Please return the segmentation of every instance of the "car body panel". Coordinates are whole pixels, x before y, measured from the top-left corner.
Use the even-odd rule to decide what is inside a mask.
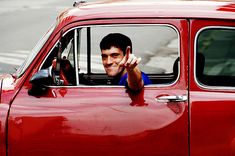
[[[12,90],[13,92],[15,87],[12,85],[14,80],[12,76],[8,74],[4,74],[0,76],[0,112],[0,155],[6,155],[7,147],[7,127],[8,113],[10,105],[10,99],[13,97]]]
[[[120,155],[159,155],[192,156],[205,155],[209,156],[220,155],[235,155],[235,128],[234,119],[235,115],[234,94],[234,88],[210,87],[201,85],[195,77],[195,39],[201,29],[210,26],[228,26],[235,27],[235,5],[231,2],[203,2],[194,1],[186,2],[181,2],[122,2],[83,4],[65,11],[58,17],[56,27],[42,48],[22,75],[17,78],[11,75],[5,75],[1,76],[2,81],[1,86],[0,121],[0,155],[9,155],[13,156],[30,155]],[[147,86],[137,94],[131,92],[124,87],[120,86],[47,86],[47,90],[44,95],[31,96],[28,92],[32,87],[30,83],[30,78],[39,71],[48,54],[61,37],[61,34],[75,28],[86,27],[93,25],[122,25],[124,24],[143,24],[167,24],[173,26],[179,32],[180,50],[180,72],[179,77],[175,83],[164,85],[153,85]],[[157,97],[182,95],[188,98],[185,102],[158,102]]]
[[[9,106],[10,105],[5,105],[1,103],[0,106],[0,155],[6,155],[6,126],[7,114]],[[1,102],[1,98],[2,84],[2,79],[0,79],[0,100]]]
[[[57,19],[58,23],[58,28],[61,29],[69,23],[80,21],[84,21],[93,19],[94,20],[110,19],[112,18],[127,19],[144,18],[142,19],[151,18],[159,18],[157,19],[166,18],[176,18],[183,19],[194,18],[201,19],[199,18],[210,19],[235,19],[235,9],[234,3],[230,2],[201,1],[184,1],[162,2],[134,2],[128,1],[130,2],[115,1],[117,2],[109,3],[100,2],[90,3],[86,3],[73,8],[67,10],[60,14]],[[112,10],[112,12],[109,11]]]
[[[165,95],[181,95],[188,96],[187,70],[188,64],[187,44],[181,44],[180,48],[181,64],[180,77],[175,84],[158,87],[155,85],[144,88],[140,93],[136,94],[129,91],[124,87],[119,86],[113,87],[104,86],[96,87],[89,86],[79,87],[49,87],[45,95],[41,96],[32,96],[28,94],[28,90],[31,86],[29,82],[30,77],[40,68],[40,64],[46,56],[45,51],[51,49],[56,42],[55,37],[51,37],[46,48],[39,53],[40,59],[28,77],[17,95],[11,105],[8,124],[9,155],[66,155],[73,155],[77,153],[84,155],[177,155],[188,155],[188,102],[173,102],[169,103],[156,101],[157,97]],[[86,21],[86,26],[92,24],[139,24],[144,23],[155,24],[170,23],[177,28],[180,34],[180,41],[188,41],[188,24],[187,20],[168,19],[162,20],[157,20],[151,19],[147,20],[141,19],[132,20],[118,19],[112,20],[94,20]],[[64,31],[84,25],[84,21],[70,24],[63,28]]]
[[[25,97],[27,90],[22,90],[11,107],[11,111],[9,123],[9,155],[62,155],[66,153],[66,155],[73,155],[78,152],[83,155],[138,155],[142,154],[153,155],[187,155],[187,135],[181,131],[187,132],[187,106],[183,103],[175,104],[157,103],[152,98],[157,94],[165,93],[172,94],[172,91],[161,90],[154,92],[150,88],[146,88],[142,94],[137,96],[135,95],[127,94],[124,88],[76,88],[70,89],[51,89],[51,97],[40,98],[32,97]],[[177,93],[185,94],[185,91],[177,90]],[[184,150],[178,150],[184,145]],[[131,98],[139,100],[132,101]],[[99,92],[102,89],[102,94]]]
[[[235,104],[234,106],[235,98],[235,94],[234,87],[229,88],[223,87],[211,87],[200,84],[195,77],[194,70],[195,69],[194,65],[195,49],[197,47],[191,46],[191,59],[190,74],[192,75],[190,81],[190,116],[191,120],[190,127],[190,147],[192,156],[201,155],[213,156],[216,155],[235,155],[235,144],[234,140],[235,132],[235,126],[234,122],[235,114]],[[204,29],[207,27],[215,26],[218,27],[234,27],[235,23],[232,21],[210,20],[191,20],[191,37],[192,35],[191,45],[195,45],[195,39],[197,35],[199,30]]]
[[[98,3],[90,5],[89,4],[80,5],[79,8],[75,8],[66,11],[58,17],[60,21],[67,20],[79,20],[81,21],[89,19],[98,19],[119,18],[155,18],[153,17],[162,18],[204,18],[206,19],[210,18],[221,19],[234,19],[235,9],[234,3],[230,2],[201,1],[187,1],[159,2],[161,1],[155,2],[127,2],[117,1],[117,2],[106,4],[108,3]],[[112,12],[109,11],[112,10]]]
[[[7,145],[6,147],[7,141],[7,129],[6,125],[7,121],[8,117],[7,119],[9,108],[9,104],[7,104],[1,103],[0,106],[0,155],[6,155],[6,153]]]

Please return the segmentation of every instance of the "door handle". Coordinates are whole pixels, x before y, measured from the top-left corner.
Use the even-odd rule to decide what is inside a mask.
[[[157,97],[155,98],[157,102],[183,102],[187,101],[187,96],[185,95],[168,95],[170,96],[166,95],[168,96],[163,96]]]

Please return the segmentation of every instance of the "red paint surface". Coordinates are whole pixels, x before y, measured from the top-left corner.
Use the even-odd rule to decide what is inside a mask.
[[[179,146],[187,147],[187,118],[187,105],[180,103],[175,108],[165,103],[158,103],[154,101],[154,95],[163,92],[164,90],[152,92],[149,88],[144,89],[144,94],[134,95],[144,99],[145,105],[138,105],[132,106],[133,102],[126,92],[124,88],[112,89],[102,88],[86,89],[79,88],[75,89],[52,89],[51,92],[52,97],[26,97],[27,91],[23,89],[18,95],[11,108],[11,113],[9,125],[9,141],[10,145],[9,152],[10,155],[61,155],[65,154],[70,155],[77,153],[84,155],[141,155],[145,154],[150,155],[173,155],[187,155],[187,148],[183,150],[178,150]],[[185,91],[176,90],[177,92],[183,94]],[[170,94],[172,94],[172,91],[164,91]]]
[[[0,114],[0,155],[5,155],[6,151],[6,114],[10,103],[11,107],[8,123],[8,152],[10,156],[33,155],[130,155],[178,155],[185,156],[189,154],[193,156],[204,155],[234,155],[235,142],[234,138],[235,134],[234,117],[235,119],[234,91],[223,89],[212,90],[198,86],[194,78],[194,38],[199,30],[206,26],[220,25],[227,26],[235,26],[234,22],[235,16],[233,3],[221,2],[181,2],[170,5],[166,2],[148,5],[144,3],[128,4],[117,3],[107,7],[108,4],[99,4],[92,6],[87,5],[80,8],[75,8],[68,10],[58,17],[58,26],[25,73],[18,79],[7,76],[1,95]],[[52,47],[59,38],[61,30],[66,31],[77,26],[101,24],[130,24],[168,24],[173,25],[178,29],[180,37],[181,65],[180,78],[174,85],[161,87],[155,86],[147,87],[140,93],[136,95],[126,91],[125,87],[114,88],[96,87],[50,88],[44,96],[28,96],[28,90],[31,86],[29,82],[30,77],[38,70],[40,65]],[[189,107],[187,102],[171,103],[159,103],[154,98],[163,95],[188,95],[189,88]],[[176,19],[188,18],[199,19],[204,18],[204,20],[188,20],[190,21]],[[231,21],[224,21],[224,19],[231,19]]]
[[[8,137],[9,143],[9,155],[75,155],[79,153],[82,155],[174,155],[188,155],[188,102],[168,103],[159,103],[154,99],[161,95],[187,95],[187,61],[188,56],[187,51],[187,44],[181,44],[181,60],[182,58],[180,79],[173,85],[162,87],[153,86],[147,87],[139,94],[133,94],[129,92],[123,87],[80,87],[50,88],[44,96],[32,96],[28,95],[28,90],[31,86],[29,82],[30,77],[35,73],[46,55],[45,51],[53,46],[56,41],[57,35],[53,37],[54,32],[49,40],[36,59],[37,64],[32,63],[28,70],[32,70],[33,72],[26,71],[28,75],[22,87],[16,96],[11,106],[9,121],[9,133]],[[80,24],[93,24],[132,23],[134,24],[139,23],[160,24],[165,23],[173,25],[179,30],[181,41],[188,41],[188,35],[187,33],[188,25],[186,20],[158,20],[148,19],[132,20],[119,19],[115,20],[107,20],[79,22],[68,25],[63,30],[67,30]]]
[[[190,83],[190,134],[190,147],[192,156],[205,155],[209,156],[222,155],[235,155],[235,140],[234,142],[235,134],[235,93],[234,89],[228,89],[224,88],[212,87],[206,88],[197,84],[194,77],[194,52],[194,39],[196,35],[199,30],[205,27],[212,26],[230,26],[234,27],[235,23],[231,21],[211,20],[192,20],[191,31],[192,40],[191,41],[191,47],[190,70],[190,76],[191,74]]]

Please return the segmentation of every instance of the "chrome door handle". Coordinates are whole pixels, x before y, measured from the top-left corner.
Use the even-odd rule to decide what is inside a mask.
[[[182,96],[178,95],[172,95],[168,96],[161,96],[156,98],[156,101],[159,102],[183,102],[187,101],[187,96],[185,95],[180,95]]]

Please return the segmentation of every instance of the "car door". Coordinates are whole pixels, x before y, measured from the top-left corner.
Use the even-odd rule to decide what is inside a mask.
[[[39,95],[30,95],[29,91],[31,87],[29,83],[31,76],[26,79],[25,83],[16,96],[12,103],[9,115],[8,128],[8,140],[9,155],[109,155],[131,155],[135,156],[140,155],[163,155],[188,156],[188,150],[188,68],[188,24],[187,20],[177,19],[163,19],[159,20],[153,19],[114,19],[112,20],[101,20],[80,22],[71,24],[64,28],[65,34],[74,34],[71,40],[74,44],[73,49],[75,56],[74,63],[71,64],[75,68],[76,76],[76,83],[71,85],[47,86],[46,91]],[[94,43],[92,39],[95,35],[100,33],[99,29],[100,25],[106,28],[112,27],[116,30],[124,30],[123,25],[127,31],[142,29],[137,33],[133,33],[133,36],[137,35],[136,42],[140,44],[145,33],[140,32],[160,28],[169,29],[175,32],[177,38],[164,43],[168,46],[161,46],[161,56],[149,54],[153,63],[150,72],[150,65],[145,62],[146,69],[151,77],[153,84],[144,87],[140,92],[133,92],[123,86],[109,85],[109,80],[104,84],[99,85],[91,84],[81,84],[81,77],[94,81],[100,81],[99,77],[106,77],[101,73],[94,71],[92,67],[100,66],[96,64],[91,65],[92,62],[96,63],[98,54],[93,57],[92,50]],[[157,74],[155,68],[170,65],[171,71]],[[54,50],[47,50],[57,48],[55,38],[48,46],[45,52],[49,53]],[[156,41],[165,35],[149,32],[155,36],[148,41]],[[46,61],[42,61],[34,69],[42,69]],[[171,55],[171,46],[176,47],[176,55]],[[158,63],[156,60],[163,60],[163,64]],[[43,60],[47,60],[51,56],[47,55]],[[82,63],[84,66],[85,73],[81,73],[83,70]],[[85,56],[80,52],[86,51]],[[32,75],[37,71],[33,70]],[[85,33],[84,38],[81,33]],[[89,25],[95,25],[93,28]],[[157,42],[162,45],[161,41]],[[155,42],[151,45],[154,47]]]
[[[235,49],[234,45],[235,37],[235,25],[234,21],[224,20],[191,20],[191,34],[192,38],[191,43],[191,56],[190,74],[193,75],[190,79],[190,116],[191,124],[190,140],[191,150],[190,152],[192,156],[201,155],[213,156],[220,155],[234,155],[235,149],[234,133],[235,127],[234,121],[235,113],[235,92],[234,88],[235,86],[234,67]]]

